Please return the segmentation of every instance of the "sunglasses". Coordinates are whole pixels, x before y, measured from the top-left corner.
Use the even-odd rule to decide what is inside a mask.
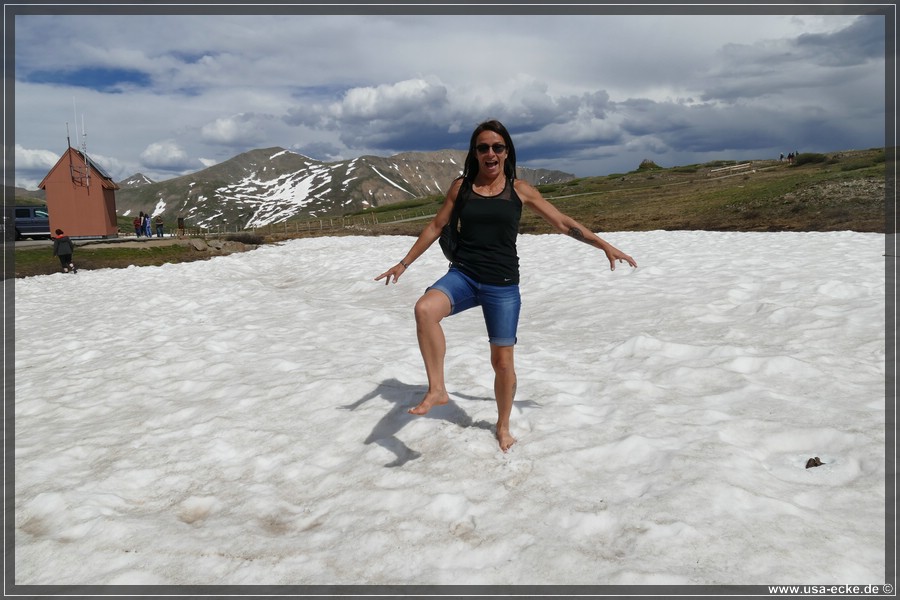
[[[496,143],[492,145],[484,143],[475,146],[476,151],[482,154],[487,153],[490,148],[496,154],[501,154],[505,152],[508,147],[504,144],[500,143]]]

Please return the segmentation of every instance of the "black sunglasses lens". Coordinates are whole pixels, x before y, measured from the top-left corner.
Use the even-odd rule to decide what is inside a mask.
[[[476,150],[480,153],[486,153],[489,149],[493,150],[495,154],[500,154],[506,151],[506,146],[503,144],[497,143],[490,145],[483,143],[476,146]]]

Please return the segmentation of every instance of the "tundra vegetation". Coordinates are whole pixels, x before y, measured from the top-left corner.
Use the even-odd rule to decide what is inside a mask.
[[[886,160],[883,148],[828,153],[800,153],[791,164],[777,160],[715,161],[703,164],[661,167],[646,159],[632,172],[580,178],[563,183],[537,186],[546,199],[596,232],[673,230],[754,231],[848,231],[885,233],[890,216],[886,211]],[[444,198],[438,194],[326,219],[296,219],[259,229],[206,236],[242,242],[248,248],[298,237],[350,235],[418,235],[427,219],[437,211]],[[75,248],[79,269],[139,266],[207,259],[216,252],[199,252],[188,244],[154,245],[148,243],[143,247],[123,247],[119,244],[100,244]],[[15,249],[15,277],[55,273],[58,265],[46,246]],[[552,233],[548,225],[538,217],[525,210],[519,231],[530,234]],[[131,231],[130,218],[119,217],[121,231]],[[166,232],[173,232],[175,224],[166,222]]]

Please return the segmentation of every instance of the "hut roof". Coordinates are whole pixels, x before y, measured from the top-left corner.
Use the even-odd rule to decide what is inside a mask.
[[[103,187],[109,189],[119,189],[119,187],[105,169],[92,159],[85,153],[80,151],[75,148],[69,147],[66,153],[63,154],[57,162],[40,183],[38,189],[45,189],[46,182],[49,175],[59,168],[64,160],[73,153],[81,160],[82,164],[87,165],[93,173],[99,176]]]

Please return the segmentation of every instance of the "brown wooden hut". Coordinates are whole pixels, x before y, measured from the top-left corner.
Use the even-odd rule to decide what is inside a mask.
[[[70,146],[56,164],[39,184],[39,188],[45,190],[51,233],[60,228],[72,238],[110,238],[119,236],[116,215],[115,192],[119,187],[104,170],[84,153]]]

